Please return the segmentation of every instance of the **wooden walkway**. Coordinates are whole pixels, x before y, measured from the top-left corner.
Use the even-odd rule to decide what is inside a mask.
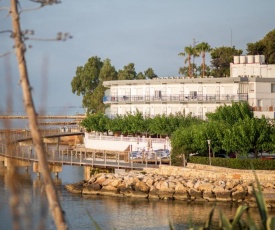
[[[158,168],[161,162],[154,159],[144,159],[143,161],[140,159],[127,159],[128,154],[120,152],[116,152],[111,153],[110,151],[106,152],[97,152],[95,151],[89,152],[89,150],[84,151],[70,150],[63,150],[59,151],[55,150],[47,153],[47,160],[49,164],[73,165],[78,166],[87,166],[101,168],[111,168],[122,169],[141,170],[145,168]],[[8,158],[21,160],[31,162],[38,162],[37,155],[27,146],[17,146],[17,148],[7,153],[4,145],[0,145],[0,156],[6,157]]]
[[[80,148],[82,149],[72,149],[54,150],[46,151],[47,155],[47,160],[49,164],[73,165],[82,166],[87,166],[99,168],[129,169],[134,170],[141,170],[144,168],[158,168],[160,164],[169,162],[168,160],[158,159],[130,159],[128,151],[121,152],[117,151],[109,151],[90,149]],[[32,138],[27,137],[23,134],[16,137],[12,138],[14,144],[10,145],[9,152],[7,149],[7,144],[5,140],[0,138],[0,156],[5,157],[12,159],[16,159],[24,161],[33,162],[38,162],[38,158],[34,151],[33,147],[31,145],[27,146],[20,146],[17,142],[28,140]],[[82,132],[77,132],[73,133],[59,133],[42,136],[44,137],[57,137],[69,135],[82,135]]]

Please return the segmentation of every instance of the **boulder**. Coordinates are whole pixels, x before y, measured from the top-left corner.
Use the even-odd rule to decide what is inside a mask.
[[[83,180],[78,182],[77,183],[65,185],[66,188],[69,192],[77,194],[81,194],[83,189],[83,186],[87,183],[85,182],[87,181]]]
[[[219,201],[227,202],[232,201],[231,194],[231,192],[227,190],[225,190],[223,191],[215,192],[216,200]]]
[[[85,194],[89,194],[98,195],[101,189],[101,186],[99,184],[95,183],[93,184],[88,184],[83,188],[83,192],[81,193]]]
[[[183,187],[175,189],[175,194],[174,192],[173,198],[177,200],[190,200],[190,197],[186,187]]]
[[[232,200],[235,202],[240,202],[244,200],[247,194],[247,191],[244,191],[238,190],[234,192],[232,192]]]
[[[144,193],[148,193],[150,189],[145,182],[141,181],[139,181],[135,184],[134,189],[135,191],[139,191]]]
[[[149,193],[149,197],[148,195],[149,199],[159,199],[158,192],[158,188],[157,190],[155,186],[152,186],[150,189]]]
[[[204,191],[202,195],[203,199],[207,201],[212,201],[210,202],[215,201],[216,201],[216,197],[214,193],[210,190],[205,190],[207,191]]]
[[[202,199],[202,192],[197,190],[193,188],[190,188],[188,191],[189,195],[191,199],[192,200],[196,200],[198,201]]]
[[[119,194],[118,190],[119,189],[115,187],[110,185],[106,185],[105,187],[104,185],[100,191],[98,191],[98,194],[102,195],[117,196]]]
[[[198,187],[197,189],[200,191],[205,192],[211,192],[214,187],[215,186],[211,183],[205,182],[207,183],[201,183]]]

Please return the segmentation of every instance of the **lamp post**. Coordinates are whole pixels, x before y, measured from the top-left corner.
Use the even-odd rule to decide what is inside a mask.
[[[209,138],[207,141],[208,145],[209,155],[209,165],[211,165],[211,154],[210,149],[211,141]]]

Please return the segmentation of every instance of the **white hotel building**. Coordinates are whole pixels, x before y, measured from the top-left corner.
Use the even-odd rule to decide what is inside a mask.
[[[170,77],[158,78],[150,80],[126,80],[106,81],[102,84],[108,88],[105,92],[103,102],[109,106],[104,113],[109,116],[122,115],[128,113],[133,113],[139,110],[143,115],[152,116],[159,114],[167,114],[181,112],[187,114],[191,113],[193,115],[205,119],[205,113],[214,111],[217,107],[225,104],[229,105],[233,102],[247,101],[253,109],[255,115],[259,117],[263,115],[270,118],[274,118],[275,104],[275,65],[269,65],[265,64],[265,57],[262,55],[251,55],[247,56],[234,56],[234,63],[230,63],[230,77],[224,78],[215,78],[211,77],[199,78],[177,77]]]

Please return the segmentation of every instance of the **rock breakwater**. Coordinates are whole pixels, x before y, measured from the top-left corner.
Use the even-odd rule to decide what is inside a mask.
[[[236,202],[252,206],[256,206],[255,198],[253,192],[253,184],[256,186],[255,180],[247,181],[225,179],[193,178],[189,178],[179,175],[175,176],[167,175],[160,175],[152,173],[132,171],[131,172],[118,174],[110,173],[102,173],[91,176],[89,180],[83,180],[73,184],[66,185],[66,188],[69,192],[88,195],[102,195],[126,197],[149,199],[162,199],[181,200],[191,202],[203,201],[218,202]],[[268,207],[275,207],[275,182],[266,182],[261,184],[262,189]]]

